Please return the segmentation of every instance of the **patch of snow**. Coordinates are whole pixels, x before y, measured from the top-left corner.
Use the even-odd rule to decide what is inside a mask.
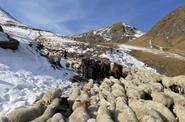
[[[131,68],[138,68],[148,70],[155,72],[156,72],[156,70],[146,66],[144,63],[138,60],[127,53],[126,50],[115,49],[111,52],[112,51],[109,51],[105,54],[103,54],[99,57],[107,58],[112,62],[120,64],[123,66],[125,66]]]
[[[137,30],[136,29],[136,34],[134,36],[138,38],[145,34],[144,32]]]
[[[0,32],[0,41],[9,41],[8,36],[6,33],[2,32]]]

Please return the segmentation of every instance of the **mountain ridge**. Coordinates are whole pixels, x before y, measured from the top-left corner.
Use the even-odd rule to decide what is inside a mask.
[[[72,36],[75,40],[86,42],[103,42],[103,41],[107,42],[111,41],[115,41],[119,42],[121,40],[125,40],[121,42],[127,42],[127,41],[135,39],[139,37],[144,34],[144,33],[137,29],[138,28],[133,27],[121,22],[118,22],[111,25],[108,25],[104,27],[97,29],[82,33],[81,34]]]

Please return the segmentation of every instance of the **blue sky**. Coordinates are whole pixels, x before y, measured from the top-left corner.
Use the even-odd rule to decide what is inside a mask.
[[[165,16],[170,12],[178,7],[185,5],[185,0],[0,0],[0,7],[9,13],[18,20],[26,24],[34,27],[48,30],[65,35],[77,34],[83,32],[94,29],[100,28],[113,23],[121,21],[126,23],[132,26],[134,26],[145,32],[149,30],[156,22]]]

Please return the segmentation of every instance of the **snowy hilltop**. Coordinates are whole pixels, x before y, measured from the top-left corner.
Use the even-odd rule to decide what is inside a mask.
[[[111,42],[109,41],[118,42],[125,42],[130,41],[134,39],[138,38],[144,34],[145,33],[141,31],[134,27],[132,27],[124,23],[120,22],[114,24],[113,25],[107,26],[103,28],[95,30],[90,31],[88,32],[73,36],[72,37],[76,40],[88,42],[92,42],[91,41],[94,43],[97,42],[101,42],[103,41],[108,42],[106,41]]]

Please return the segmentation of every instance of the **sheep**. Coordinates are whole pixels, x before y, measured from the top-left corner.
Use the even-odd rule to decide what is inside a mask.
[[[101,89],[99,90],[104,90],[102,89],[109,91],[111,91],[111,89],[110,85],[105,82],[102,82],[99,88]]]
[[[82,90],[80,96],[76,99],[83,101],[89,101],[90,98],[89,97],[88,91],[86,91]]]
[[[93,86],[94,82],[93,79],[89,79],[89,82],[86,84],[85,85],[83,88],[83,90],[87,91],[91,91],[90,90]]]
[[[152,120],[154,120],[154,122],[164,122],[167,120],[160,114],[162,113],[160,113],[154,109],[148,108],[143,101],[132,100],[129,104],[129,105],[133,111],[134,111],[136,115],[138,120],[142,122],[145,122],[147,118]],[[150,122],[149,120],[148,122]]]
[[[62,114],[61,113],[57,113],[51,117],[47,122],[64,122],[64,118]]]
[[[78,107],[78,105],[79,101],[78,103],[79,99],[81,101],[89,101],[90,100],[89,95],[86,91],[81,91],[80,97],[79,95],[78,98],[77,97],[72,106],[72,110],[75,110],[77,104]]]
[[[95,118],[97,116],[98,104],[99,98],[96,96],[92,96],[90,99],[90,105],[88,106],[88,110],[90,117]]]
[[[151,83],[153,84],[149,83],[144,83],[146,84],[142,84],[138,86],[138,87],[144,91],[145,93],[150,94],[153,92],[161,92],[163,90],[163,86],[159,83]]]
[[[123,98],[119,97],[118,96],[116,103],[115,118],[117,122],[130,122],[130,121],[134,122],[138,122],[137,118],[135,114],[129,106],[128,107],[126,103],[125,103]]]
[[[55,98],[49,106],[48,104],[48,106],[42,115],[32,121],[33,122],[45,122],[54,115],[58,108],[60,108],[61,99],[57,98]]]
[[[119,84],[122,83],[117,79],[112,76],[110,76],[110,81],[111,79],[112,83],[116,83]]]
[[[144,116],[139,120],[142,122],[164,122],[161,118],[157,119],[159,118],[156,119],[156,117],[150,115],[146,115]],[[152,110],[152,112],[153,112],[153,111]]]
[[[99,93],[100,91],[99,86],[98,88],[98,84],[94,83],[96,84],[93,84],[93,86],[90,90],[90,95],[95,95]]]
[[[105,96],[105,97],[110,104],[114,106],[115,106],[115,101],[116,103],[115,98],[111,93],[111,92],[108,91],[103,89],[102,92],[103,96]]]
[[[174,113],[176,113],[177,118],[178,116],[179,122],[185,122],[185,115],[184,117],[185,113],[185,109],[184,106],[177,104],[175,104],[174,108],[173,112],[174,110]]]
[[[45,103],[47,105],[49,105],[55,98],[59,98],[62,94],[62,90],[60,89],[52,89],[48,91],[47,91],[44,95],[42,99]]]
[[[95,118],[97,115],[98,107],[100,106],[96,105],[89,105],[88,108],[88,112],[90,117]]]
[[[73,104],[75,100],[79,97],[80,93],[80,88],[78,87],[76,88],[74,88],[72,92],[69,96],[68,99],[70,107],[72,107]]]
[[[97,113],[96,122],[114,122],[111,117],[110,111],[107,109],[106,103],[105,103],[102,101],[101,100],[100,106]]]
[[[90,105],[96,105],[97,104],[99,100],[98,96],[93,96],[91,97],[90,98]]]
[[[184,94],[185,90],[185,76],[178,76],[174,77],[163,77],[162,80],[163,85],[167,88],[169,88],[173,86],[177,86],[180,88],[178,90],[179,92]]]
[[[130,87],[127,89],[127,93],[126,93],[129,99],[144,99],[145,97],[145,92],[142,90],[136,87]]]
[[[181,95],[167,89],[164,89],[164,93],[172,98],[173,98],[173,100],[175,104],[179,104],[183,106],[185,106],[185,97]]]
[[[102,81],[110,86],[113,84],[112,80],[107,78],[103,78],[105,79]]]
[[[117,97],[126,96],[125,93],[125,89],[120,85],[116,83],[112,86],[112,93],[117,99]]]
[[[171,122],[175,122],[176,121],[175,117],[171,111],[166,107],[162,104],[160,103],[159,103],[149,100],[145,101],[144,100],[140,101],[132,102],[128,105],[130,105],[132,109],[136,107],[136,109],[139,105],[141,107],[138,109],[142,109],[142,107],[146,107],[148,109],[152,109],[160,113],[166,120],[167,121]]]
[[[87,110],[88,105],[88,101],[81,101],[79,100],[77,101],[78,103],[74,109],[73,113],[70,115],[68,122],[85,122],[90,119],[90,115],[89,117]]]
[[[81,91],[81,92],[80,96],[77,97],[72,106],[72,110],[76,110],[73,108],[76,108],[76,104],[77,106],[78,104],[79,99],[81,101],[89,101],[90,100],[89,95],[86,91]]]
[[[128,73],[128,74],[125,79],[125,80],[129,80],[128,81],[133,79],[133,77],[132,73]]]
[[[116,83],[112,86],[112,90],[117,89],[118,89],[124,93],[125,93],[125,90],[123,86],[117,83]]]
[[[172,107],[173,103],[174,105],[173,98],[171,98],[171,97],[167,95],[162,92],[155,92],[151,94],[153,101],[160,103],[164,105],[169,108]]]
[[[33,106],[28,107],[24,107],[18,108],[11,112],[6,115],[6,116],[10,122],[27,122],[32,120],[36,118],[41,115],[42,115],[43,111],[44,113],[45,107],[42,100],[37,101]]]
[[[97,122],[95,121],[97,120],[92,118],[87,121],[88,122]]]

